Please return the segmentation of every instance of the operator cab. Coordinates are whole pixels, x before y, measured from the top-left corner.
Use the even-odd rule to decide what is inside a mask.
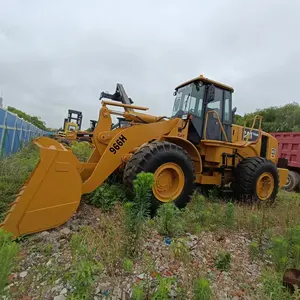
[[[232,129],[234,110],[232,110],[232,94],[234,90],[230,87],[215,81],[213,81],[200,75],[200,76],[182,84],[176,88],[174,93],[175,99],[173,109],[172,116],[187,119],[189,115],[191,118],[188,139],[195,144],[199,144],[202,139],[217,140],[232,142]],[[224,130],[223,134],[222,126]]]
[[[72,125],[68,125],[68,131],[76,131],[76,126],[71,124]]]

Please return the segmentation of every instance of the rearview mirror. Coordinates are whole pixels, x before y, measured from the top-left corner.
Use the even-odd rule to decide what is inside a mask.
[[[235,123],[235,114],[237,110],[237,107],[234,107],[232,110],[232,122]]]
[[[207,93],[207,103],[208,103],[214,100],[215,92],[215,87],[214,85],[210,85],[208,88]]]

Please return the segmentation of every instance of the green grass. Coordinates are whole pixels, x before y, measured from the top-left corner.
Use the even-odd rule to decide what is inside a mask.
[[[14,262],[17,255],[19,251],[19,245],[11,240],[11,235],[7,233],[0,229],[0,267],[1,265],[0,272],[0,297],[8,281],[8,277],[13,267]]]
[[[15,200],[15,197],[19,190],[23,185],[25,180],[28,178],[38,162],[39,158],[39,153],[38,149],[35,145],[31,143],[24,148],[20,151],[8,157],[4,158],[0,160],[0,220],[1,221],[3,220],[6,210],[7,212],[8,204]]]
[[[191,250],[185,237],[186,233],[197,235],[204,231],[211,231],[214,235],[219,233],[228,234],[235,232],[246,234],[251,241],[247,247],[251,258],[260,264],[263,272],[260,279],[262,285],[249,295],[254,299],[298,299],[289,295],[282,285],[281,279],[286,268],[295,267],[300,269],[300,194],[280,191],[274,205],[236,203],[222,200],[214,190],[206,197],[198,192],[193,195],[191,201],[185,209],[179,210],[171,202],[158,208],[157,216],[153,219],[148,219],[150,186],[153,178],[149,175],[143,173],[135,183],[136,198],[128,204],[122,185],[106,183],[88,196],[86,201],[95,206],[101,208],[99,224],[94,228],[88,227],[84,228],[72,238],[71,245],[73,258],[70,273],[66,275],[73,286],[77,287],[76,291],[71,295],[72,299],[90,297],[97,278],[104,272],[109,276],[119,276],[115,270],[122,270],[122,277],[133,273],[136,263],[139,259],[145,260],[145,255],[141,246],[149,233],[154,230],[158,231],[160,235],[172,237],[172,242],[167,255],[184,265],[193,268]],[[0,217],[3,217],[9,203],[14,200],[16,195],[26,179],[30,176],[39,159],[39,150],[31,143],[19,152],[7,158],[0,160]],[[188,282],[177,286],[177,295],[186,295],[187,291],[194,294],[195,299],[210,299],[212,292],[210,286],[211,282],[206,281],[206,274],[200,274],[198,270],[192,272]],[[151,290],[148,285],[135,284],[132,299],[143,299],[149,296],[155,299],[168,299],[172,282],[161,278],[157,282],[157,290]],[[231,254],[225,250],[221,250],[215,255],[214,265],[219,272],[231,270]],[[8,266],[3,274],[4,283],[11,268],[17,249],[7,250],[10,244],[3,243],[2,248],[2,266]],[[86,161],[91,153],[91,149],[89,143],[75,143],[72,148],[74,153],[82,161]],[[49,257],[54,253],[51,244],[45,244],[41,249],[45,256]],[[151,262],[140,271],[148,274],[152,268]]]
[[[72,147],[71,147],[73,152],[77,157],[80,161],[85,162],[87,161],[90,156],[92,152],[92,147],[90,143],[88,142],[79,142],[75,141],[72,143]]]

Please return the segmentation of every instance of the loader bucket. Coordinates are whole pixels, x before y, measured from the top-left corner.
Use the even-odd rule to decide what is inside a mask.
[[[66,222],[78,208],[81,199],[82,181],[79,173],[77,169],[78,161],[74,154],[63,146],[53,139],[46,137],[40,137],[33,142],[40,148],[40,160],[34,171],[19,192],[14,202],[12,203],[4,221],[0,226],[5,230],[12,233],[14,237],[41,231],[56,227]]]

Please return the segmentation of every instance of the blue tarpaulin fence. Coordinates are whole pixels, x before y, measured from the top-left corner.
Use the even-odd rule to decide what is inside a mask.
[[[7,156],[20,150],[23,146],[34,138],[43,135],[44,131],[20,118],[14,114],[4,109],[0,108],[0,157]]]

